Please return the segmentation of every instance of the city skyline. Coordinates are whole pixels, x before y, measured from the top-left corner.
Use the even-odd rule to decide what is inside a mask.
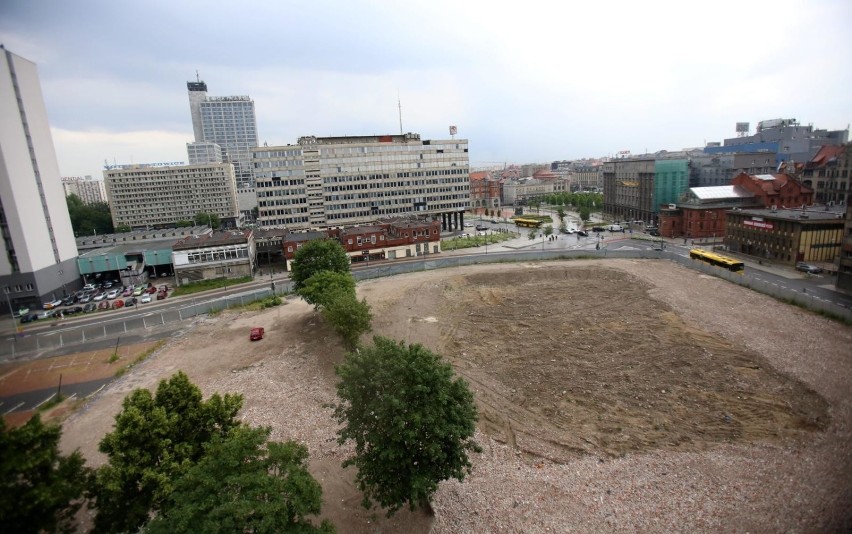
[[[104,160],[121,164],[186,160],[186,144],[194,139],[185,82],[204,79],[213,95],[249,95],[256,105],[259,144],[293,144],[303,135],[330,136],[396,134],[402,129],[429,139],[449,139],[449,125],[459,126],[456,138],[469,139],[471,166],[601,157],[627,150],[638,153],[694,147],[736,136],[735,125],[788,117],[828,130],[846,129],[852,117],[852,104],[845,93],[852,73],[833,58],[852,44],[844,25],[852,19],[852,6],[843,1],[716,2],[711,9],[699,9],[676,2],[631,3],[611,1],[579,6],[553,6],[535,0],[516,10],[474,2],[462,5],[438,0],[424,5],[315,3],[308,9],[301,3],[151,3],[132,5],[89,0],[71,4],[50,0],[35,2],[12,0],[0,5],[0,43],[38,65],[62,176],[102,175]]]

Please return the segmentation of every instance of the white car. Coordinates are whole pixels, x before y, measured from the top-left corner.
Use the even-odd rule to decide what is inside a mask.
[[[470,222],[464,222],[463,225],[466,228],[474,227],[474,223]]]
[[[107,293],[106,296],[107,299],[112,300],[116,298],[120,295],[121,291],[120,289],[113,289]]]
[[[150,293],[146,293],[140,297],[140,303],[150,303],[152,300],[152,296]]]
[[[99,293],[92,298],[93,301],[101,301],[105,299],[106,297],[106,293],[100,292],[102,293]]]

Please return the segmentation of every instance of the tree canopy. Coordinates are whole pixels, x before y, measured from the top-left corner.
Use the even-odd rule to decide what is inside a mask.
[[[314,305],[316,309],[327,307],[332,301],[334,296],[341,294],[355,294],[355,280],[350,272],[339,272],[324,270],[314,274],[303,283],[299,291],[299,295],[307,302]]]
[[[85,488],[85,482],[89,472],[80,453],[76,451],[68,456],[60,455],[58,447],[61,431],[58,425],[44,425],[37,414],[21,427],[16,429],[7,429],[4,420],[0,417],[0,519],[4,532],[70,532],[74,530],[71,521],[81,504]]]
[[[327,295],[328,302],[322,310],[323,316],[328,323],[332,325],[338,335],[342,338],[344,346],[349,350],[355,350],[362,334],[371,330],[371,324],[372,316],[369,304],[364,299],[358,301],[353,289],[350,293],[341,289]]]
[[[182,371],[167,380],[161,381],[154,396],[146,389],[136,389],[124,399],[121,411],[117,415],[114,430],[106,435],[99,444],[99,450],[108,456],[108,463],[98,469],[91,490],[91,495],[95,497],[98,511],[95,521],[95,531],[100,532],[114,532],[135,531],[147,521],[150,512],[159,510],[162,503],[171,493],[174,482],[202,457],[205,445],[218,436],[225,436],[232,429],[240,425],[236,416],[242,405],[242,396],[227,394],[223,397],[215,394],[203,402],[200,389],[192,383]]]
[[[291,441],[283,443],[267,442],[270,428],[237,427],[226,436],[215,436],[206,446],[205,455],[174,483],[174,490],[163,506],[163,512],[148,524],[146,531],[152,534],[211,532],[243,532],[266,533],[292,532],[307,533],[328,533],[335,531],[327,520],[316,528],[306,516],[320,514],[322,502],[322,488],[307,470],[308,453],[305,446]]]
[[[108,203],[103,202],[95,203],[90,205],[84,204],[80,198],[74,194],[66,196],[66,201],[72,226],[75,236],[79,236],[99,234],[108,234],[114,232],[111,214]]]
[[[350,273],[350,262],[345,250],[339,242],[331,239],[315,239],[307,242],[296,250],[292,264],[292,270],[290,278],[294,285],[294,291],[299,294],[305,282],[312,276],[322,271],[329,271],[343,273]]]
[[[342,426],[338,433],[338,442],[342,444],[352,439],[355,446],[355,454],[344,462],[344,466],[354,465],[357,469],[356,483],[364,493],[364,505],[369,508],[374,500],[387,509],[389,516],[407,503],[411,509],[421,506],[429,508],[429,502],[441,481],[450,478],[462,480],[471,470],[468,451],[480,452],[480,448],[473,439],[477,414],[472,393],[464,379],[454,377],[452,367],[435,354],[418,344],[407,345],[376,335],[373,346],[361,347],[357,353],[350,353],[336,371],[340,378],[337,388],[339,402],[335,407],[335,417]]]
[[[199,226],[206,225],[213,229],[219,229],[221,225],[221,221],[219,215],[214,213],[204,212],[200,212],[195,215],[194,219],[194,223]]]

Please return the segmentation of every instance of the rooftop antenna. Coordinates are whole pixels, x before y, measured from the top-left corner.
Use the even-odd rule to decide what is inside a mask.
[[[398,89],[398,99],[399,119],[400,131],[400,135],[403,135],[402,114],[401,107],[401,100],[400,95]]]
[[[200,79],[199,72],[200,71],[196,70],[197,83],[198,81],[200,84]]]

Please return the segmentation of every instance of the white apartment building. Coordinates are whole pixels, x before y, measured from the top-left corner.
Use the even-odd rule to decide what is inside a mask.
[[[0,309],[5,310],[40,306],[41,300],[62,296],[78,282],[79,276],[76,264],[77,249],[65,198],[37,68],[34,63],[8,51],[0,45],[0,236],[4,242],[0,257]]]
[[[250,161],[251,157],[250,150],[258,145],[256,118],[254,102],[247,96],[212,97],[207,95],[207,84],[200,81],[187,83],[195,142],[206,142],[218,144],[226,155],[226,160],[234,164],[236,177],[239,183],[252,181]]]
[[[72,194],[76,195],[84,204],[89,205],[97,203],[106,203],[107,201],[105,186],[103,179],[95,179],[91,176],[82,177],[62,177],[61,180],[64,191],[66,197]]]
[[[382,218],[415,214],[441,216],[443,229],[461,228],[463,212],[470,207],[468,140],[421,140],[419,134],[409,133],[402,135],[336,137],[301,137],[296,145],[261,147],[251,149],[258,205],[258,222],[263,227],[286,227],[290,229],[322,228],[363,223]]]
[[[106,189],[114,226],[127,225],[133,229],[174,226],[178,221],[192,221],[199,212],[215,214],[222,218],[238,216],[236,185],[233,165],[229,163],[216,163],[193,165],[175,165],[167,164],[141,164],[113,166],[104,171]]]

